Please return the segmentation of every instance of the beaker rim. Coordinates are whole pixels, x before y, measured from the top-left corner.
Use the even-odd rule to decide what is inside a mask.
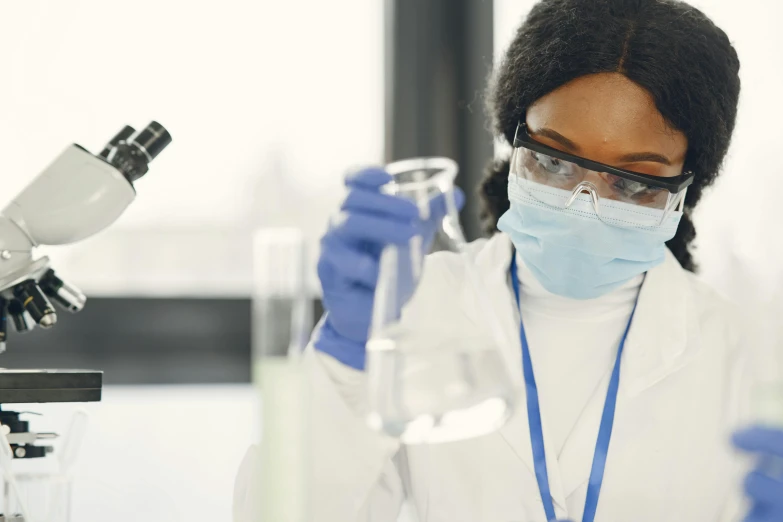
[[[393,176],[408,172],[420,170],[437,170],[440,171],[425,180],[419,181],[408,181],[400,182],[394,181],[398,187],[408,190],[424,190],[436,187],[444,191],[453,186],[459,169],[458,164],[452,159],[445,157],[420,157],[400,160],[387,164],[385,167],[386,172]]]

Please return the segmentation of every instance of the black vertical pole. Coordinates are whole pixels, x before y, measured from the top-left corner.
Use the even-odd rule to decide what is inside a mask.
[[[386,0],[387,15],[386,42],[386,157],[387,161],[418,156],[446,156],[455,159],[461,167],[457,182],[466,193],[467,200],[463,214],[463,226],[469,240],[480,236],[476,190],[484,166],[493,154],[493,143],[484,110],[484,89],[490,71],[493,51],[493,0]]]

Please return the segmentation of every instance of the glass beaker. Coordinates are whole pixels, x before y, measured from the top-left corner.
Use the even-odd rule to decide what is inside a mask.
[[[372,428],[398,438],[405,444],[439,443],[470,438],[490,433],[503,425],[512,412],[516,394],[501,345],[506,342],[489,299],[483,292],[479,275],[465,251],[466,242],[460,225],[453,184],[458,170],[455,162],[446,158],[420,158],[392,163],[385,168],[394,180],[384,187],[384,192],[413,201],[418,206],[422,233],[403,246],[387,245],[381,254],[379,277],[374,297],[373,316],[367,348],[367,369],[370,410],[368,422]],[[481,316],[470,322],[487,330],[467,333],[462,329],[429,323],[426,316],[437,306],[445,304],[432,299],[452,300],[463,291],[468,291]],[[429,270],[442,270],[447,262],[450,267],[458,266],[464,276],[459,288],[452,288],[454,295],[419,295],[419,283]],[[437,251],[438,260],[425,256]]]

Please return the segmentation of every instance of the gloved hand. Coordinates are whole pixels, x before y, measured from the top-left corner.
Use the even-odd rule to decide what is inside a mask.
[[[368,336],[381,254],[386,245],[395,244],[405,248],[413,236],[420,235],[423,239],[423,249],[427,250],[441,221],[446,214],[446,206],[443,196],[435,198],[430,202],[430,218],[422,222],[417,206],[412,201],[382,193],[380,188],[393,178],[381,168],[367,168],[345,179],[350,190],[341,207],[341,212],[321,241],[321,253],[318,265],[318,274],[322,285],[324,306],[327,312],[326,319],[314,343],[315,348],[334,357],[344,364],[363,371],[365,363],[365,346]],[[455,200],[459,209],[464,204],[464,193],[455,188]]]
[[[745,478],[745,492],[752,502],[752,508],[745,521],[750,522],[783,522],[783,430],[769,428],[755,427],[737,432],[733,438],[733,442],[736,447],[747,452],[754,453],[760,457],[758,467]]]

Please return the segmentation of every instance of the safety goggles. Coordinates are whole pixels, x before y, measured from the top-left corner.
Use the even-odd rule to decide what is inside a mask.
[[[539,202],[554,208],[571,208],[577,201],[582,209],[588,202],[597,216],[609,225],[624,227],[650,227],[661,226],[674,211],[682,211],[687,187],[693,182],[694,175],[691,171],[672,177],[664,177],[638,173],[610,166],[566,153],[537,142],[530,136],[525,123],[519,123],[516,132],[510,170],[510,182]]]

